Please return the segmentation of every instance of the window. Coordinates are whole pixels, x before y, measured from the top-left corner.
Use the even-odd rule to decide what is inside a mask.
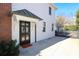
[[[43,22],[43,32],[47,31],[46,30],[46,22]]]
[[[52,24],[52,32],[54,29],[54,24]]]
[[[49,15],[51,15],[51,7],[49,7]]]

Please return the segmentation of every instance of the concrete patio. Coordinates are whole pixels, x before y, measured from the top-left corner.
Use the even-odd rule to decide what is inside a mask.
[[[33,43],[32,46],[33,47],[25,48],[20,48],[20,56],[79,56],[79,39],[70,38],[60,37],[54,37],[49,39],[38,41],[37,43]]]

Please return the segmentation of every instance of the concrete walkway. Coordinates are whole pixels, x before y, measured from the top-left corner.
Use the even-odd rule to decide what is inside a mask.
[[[40,41],[36,43],[33,43],[33,46],[28,48],[23,48],[25,49],[21,48],[20,47],[20,52],[21,50],[20,55],[23,56],[21,55],[26,56],[79,56],[79,39],[70,38],[60,37],[54,37],[52,38]]]
[[[65,37],[53,37],[53,38],[42,40],[32,44],[32,47],[26,48],[21,48],[20,46],[20,56],[33,56],[40,55],[40,52],[45,49],[50,48],[48,47],[52,46],[57,43],[66,39]]]

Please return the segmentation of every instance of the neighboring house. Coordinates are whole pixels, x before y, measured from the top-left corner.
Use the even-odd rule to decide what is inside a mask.
[[[37,42],[37,41],[53,37],[55,34],[55,16],[53,12],[57,9],[54,5],[46,3],[22,3],[24,4],[20,3],[15,3],[11,4],[2,4],[5,5],[5,8],[3,9],[7,10],[8,13],[7,14],[8,16],[4,19],[2,19],[2,21],[0,25],[0,28],[4,28],[1,30],[0,29],[0,34],[4,34],[1,36],[0,35],[0,40],[1,38],[4,39],[8,39],[17,40],[17,44],[18,43],[22,45],[23,44],[32,44],[33,42]],[[12,16],[10,12],[12,11]],[[6,18],[9,17],[9,19]],[[1,25],[2,23],[3,25],[3,26]],[[7,32],[4,32],[5,30]],[[0,8],[1,10],[1,6]],[[3,32],[1,32],[2,30]]]

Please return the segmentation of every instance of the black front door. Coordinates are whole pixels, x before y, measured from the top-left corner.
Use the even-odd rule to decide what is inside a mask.
[[[20,45],[29,44],[30,44],[30,22],[22,21],[20,21]]]

